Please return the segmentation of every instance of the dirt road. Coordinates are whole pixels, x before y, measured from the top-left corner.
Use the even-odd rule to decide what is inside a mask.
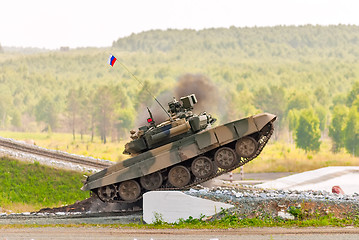
[[[291,240],[298,239],[313,239],[320,240],[359,239],[359,228],[354,228],[350,227],[346,228],[259,228],[228,229],[224,230],[208,230],[170,229],[124,229],[92,227],[70,228],[52,228],[24,228],[18,229],[14,228],[6,229],[0,229],[0,239],[5,240],[32,240],[43,240],[47,239],[62,240],[66,239],[85,240],[105,239],[108,240],[178,240],[190,239],[199,240],[235,240],[240,239],[262,240],[267,239],[282,240],[287,239]]]

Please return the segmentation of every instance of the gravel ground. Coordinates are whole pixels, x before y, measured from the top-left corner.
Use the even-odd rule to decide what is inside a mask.
[[[238,188],[224,188],[218,187],[215,189],[200,189],[198,190],[192,189],[184,193],[193,196],[222,202],[234,205],[236,207],[231,210],[244,217],[254,217],[263,216],[280,217],[292,219],[295,217],[288,213],[289,207],[293,207],[304,210],[308,215],[315,214],[325,215],[332,214],[336,217],[342,218],[348,216],[348,214],[357,214],[359,211],[359,194],[347,195],[336,194],[323,191],[305,191],[273,190],[266,190],[255,188],[251,186],[246,186],[240,189]]]

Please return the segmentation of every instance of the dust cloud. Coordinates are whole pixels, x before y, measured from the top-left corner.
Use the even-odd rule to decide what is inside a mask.
[[[194,106],[193,112],[198,114],[204,111],[211,113],[217,110],[219,106],[218,102],[220,102],[219,100],[217,87],[214,84],[209,78],[204,75],[200,74],[186,74],[179,77],[177,83],[172,91],[167,91],[160,94],[157,99],[167,111],[168,107],[168,102],[172,101],[174,96],[179,102],[180,98],[191,94],[195,94],[198,102]],[[152,113],[154,121],[158,124],[168,119],[168,116],[165,111],[161,108],[157,102],[153,98],[153,102],[149,108]],[[142,105],[138,108],[138,113],[135,124],[137,127],[146,125],[148,121],[146,121],[149,116],[146,106]]]
[[[174,94],[177,99],[181,97],[186,96],[191,94],[195,94],[198,102],[194,107],[194,112],[198,112],[205,111],[209,112],[212,110],[217,109],[218,105],[218,92],[216,87],[209,78],[201,74],[186,74],[179,77],[177,85],[174,91]]]

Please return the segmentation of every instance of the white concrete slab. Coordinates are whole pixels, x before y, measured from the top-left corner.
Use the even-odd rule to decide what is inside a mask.
[[[177,191],[152,191],[144,194],[143,199],[143,218],[146,223],[152,223],[159,219],[168,223],[173,223],[177,221],[181,218],[184,219],[188,219],[190,216],[194,218],[200,218],[201,215],[210,216],[214,215],[218,213],[223,209],[226,209],[234,207],[233,205],[223,203],[195,197],[187,195],[185,193]]]
[[[327,167],[292,175],[257,185],[258,187],[266,189],[291,190],[315,190],[313,191],[323,190],[331,192],[333,186],[340,186],[345,194],[350,194],[359,193],[359,167],[345,166],[341,166],[337,167]]]

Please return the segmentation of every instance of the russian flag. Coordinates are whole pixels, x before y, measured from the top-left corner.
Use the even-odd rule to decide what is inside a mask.
[[[113,66],[116,61],[117,60],[115,56],[111,55],[110,56],[108,60],[108,62],[113,68]]]

